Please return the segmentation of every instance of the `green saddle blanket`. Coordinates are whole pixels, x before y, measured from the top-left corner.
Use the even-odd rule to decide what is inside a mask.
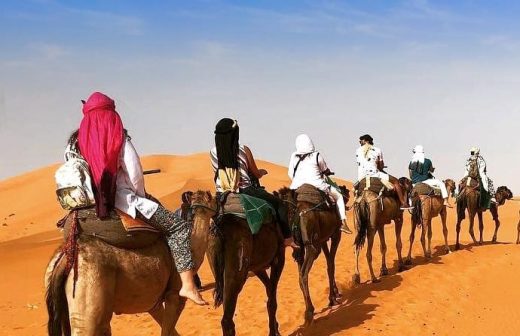
[[[227,198],[224,207],[224,214],[231,214],[240,217],[245,218],[252,233],[253,234],[257,234],[260,230],[263,224],[272,221],[273,215],[275,215],[275,209],[266,201],[262,199],[244,194],[230,194]]]

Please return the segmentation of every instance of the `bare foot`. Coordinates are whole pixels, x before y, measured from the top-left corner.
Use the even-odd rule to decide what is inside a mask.
[[[340,229],[343,233],[350,234],[352,234],[353,233],[351,229],[349,228],[347,224],[342,224],[341,228]]]
[[[449,208],[453,208],[453,205],[446,201],[445,203],[444,201],[444,206],[448,207]]]
[[[208,305],[208,303],[204,300],[199,292],[195,289],[190,290],[190,289],[181,288],[180,292],[179,290],[179,295],[188,299],[194,302],[195,304],[200,305]]]

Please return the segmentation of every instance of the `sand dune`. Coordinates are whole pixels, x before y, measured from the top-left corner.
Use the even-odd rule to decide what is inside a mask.
[[[353,237],[344,235],[337,258],[337,281],[344,296],[343,304],[332,309],[327,308],[327,281],[324,258],[320,255],[311,273],[310,283],[312,295],[317,314],[315,323],[307,328],[302,328],[304,305],[297,278],[297,267],[287,253],[287,262],[280,282],[278,318],[282,335],[367,335],[376,333],[383,335],[488,335],[492,334],[517,335],[520,328],[520,314],[516,305],[520,300],[518,285],[520,281],[520,246],[514,245],[519,206],[517,202],[508,202],[500,211],[502,226],[499,233],[500,244],[477,246],[468,243],[467,222],[463,224],[462,240],[465,248],[449,255],[442,254],[442,249],[438,248],[432,260],[427,263],[421,255],[420,242],[416,241],[414,246],[415,266],[406,272],[398,273],[396,267],[395,236],[391,225],[386,228],[390,274],[379,283],[364,283],[354,287],[350,282],[354,265],[352,246]],[[0,254],[2,262],[0,268],[0,335],[46,335],[46,312],[44,304],[43,272],[48,259],[61,240],[60,234],[55,228],[55,223],[64,213],[55,200],[53,178],[55,165],[0,182]],[[188,156],[150,156],[143,159],[144,169],[160,168],[162,173],[146,176],[147,190],[160,198],[169,209],[179,205],[180,194],[185,190],[202,189],[212,190],[212,177],[207,153]],[[239,300],[235,320],[238,335],[265,335],[267,330],[266,299],[261,282],[251,277],[246,284]],[[223,308],[197,307],[189,303],[178,324],[178,330],[184,335],[220,335],[220,319]],[[115,316],[112,323],[114,335],[158,335],[160,330],[146,314]],[[262,161],[258,164],[270,172],[263,182],[269,190],[277,189],[288,182],[286,168]],[[434,246],[442,246],[441,224],[437,218],[434,222]],[[200,272],[203,282],[210,288],[213,281],[206,262]],[[493,226],[490,214],[485,214],[485,240],[491,239]],[[449,211],[449,243],[453,246],[455,213]],[[408,248],[409,218],[407,214],[403,232],[404,248]],[[361,267],[363,283],[369,278],[366,263],[363,256]],[[374,266],[379,270],[380,260],[378,245],[376,240]],[[203,292],[205,299],[211,300],[211,289]]]

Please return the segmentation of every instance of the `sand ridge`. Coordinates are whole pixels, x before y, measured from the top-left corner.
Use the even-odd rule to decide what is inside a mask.
[[[317,313],[314,324],[307,328],[302,328],[304,307],[297,276],[297,268],[287,251],[287,260],[278,291],[278,318],[282,335],[367,335],[375,333],[385,335],[488,335],[494,333],[516,335],[520,329],[520,314],[515,304],[520,301],[520,293],[517,288],[520,281],[520,246],[514,245],[519,204],[515,202],[509,202],[499,210],[502,224],[499,233],[500,244],[477,246],[469,245],[468,222],[463,222],[462,230],[463,250],[447,255],[442,254],[442,234],[439,219],[433,219],[433,235],[434,258],[427,263],[422,256],[420,244],[417,238],[414,247],[414,268],[397,274],[394,227],[390,224],[385,230],[388,247],[387,259],[391,274],[378,283],[365,283],[369,277],[363,250],[361,266],[362,285],[353,286],[350,281],[354,267],[352,247],[353,237],[344,235],[337,255],[336,278],[345,299],[341,305],[332,309],[327,308],[327,278],[324,258],[320,255],[313,268],[310,278],[310,290]],[[0,210],[0,335],[46,335],[46,313],[44,302],[43,274],[48,260],[61,241],[60,233],[55,229],[56,220],[64,215],[55,198],[53,173],[58,165],[53,165],[11,179],[0,181],[0,202],[4,205]],[[161,199],[168,208],[173,209],[179,205],[180,195],[183,191],[196,189],[213,190],[212,177],[208,154],[203,153],[186,156],[156,155],[143,158],[144,169],[161,169],[161,174],[146,176],[147,190]],[[250,278],[244,287],[239,299],[235,320],[238,335],[262,335],[267,333],[266,297],[263,287],[257,278]],[[221,335],[220,322],[222,310],[188,304],[176,327],[182,335]],[[159,329],[147,314],[114,316],[112,326],[114,335],[159,335]],[[259,166],[270,171],[262,182],[271,191],[289,183],[286,168],[259,160]],[[203,293],[204,298],[211,301],[212,275],[206,262],[199,273],[207,289]],[[453,248],[455,213],[450,209],[448,218],[449,242]],[[493,225],[490,214],[485,214],[485,240],[491,240]],[[404,250],[408,249],[409,217],[406,213],[403,234]],[[377,271],[380,265],[379,242],[377,238],[374,248],[374,266]]]

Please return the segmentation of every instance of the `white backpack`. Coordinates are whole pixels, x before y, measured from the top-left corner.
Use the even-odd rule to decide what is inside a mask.
[[[91,206],[95,204],[94,195],[91,182],[90,172],[88,164],[74,146],[69,144],[65,152],[65,163],[59,167],[55,174],[56,188],[57,197],[63,209],[68,210],[72,210]]]

